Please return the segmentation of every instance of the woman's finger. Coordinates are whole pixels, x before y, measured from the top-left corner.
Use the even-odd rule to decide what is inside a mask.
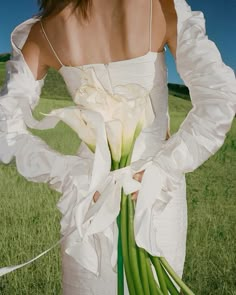
[[[101,194],[97,191],[96,191],[93,197],[93,201],[96,202],[100,196]]]
[[[142,181],[143,173],[144,175],[144,171],[144,170],[137,173],[134,174],[133,179],[134,179],[140,182]]]
[[[143,170],[139,172],[134,174],[133,176],[133,180],[134,179],[140,182],[142,181],[143,173],[144,175],[145,170]],[[138,196],[138,191],[131,193],[131,199],[136,201]]]
[[[131,199],[136,201],[137,200],[138,192],[139,191],[132,193],[131,194]]]

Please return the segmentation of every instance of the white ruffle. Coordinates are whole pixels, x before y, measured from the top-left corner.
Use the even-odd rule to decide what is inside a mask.
[[[12,35],[13,57],[7,64],[8,77],[0,98],[0,160],[6,164],[15,156],[18,171],[30,181],[41,182],[47,182],[50,186],[63,194],[57,205],[63,215],[61,226],[62,234],[67,238],[66,252],[86,268],[98,275],[98,260],[99,254],[94,247],[93,234],[103,232],[113,247],[111,263],[115,268],[117,254],[116,249],[117,235],[116,218],[119,212],[120,193],[122,185],[127,193],[139,190],[135,216],[135,238],[138,245],[154,255],[161,256],[163,251],[158,243],[158,237],[154,239],[152,235],[152,218],[154,213],[157,219],[164,211],[170,200],[184,179],[185,173],[190,172],[198,167],[220,148],[230,127],[235,114],[236,106],[236,85],[234,72],[222,62],[219,52],[213,42],[209,41],[205,33],[205,24],[203,14],[199,12],[193,12],[184,0],[176,0],[175,5],[178,18],[178,35],[176,63],[178,71],[190,91],[193,107],[177,133],[170,137],[168,141],[163,143],[158,152],[154,147],[150,153],[146,150],[156,144],[155,137],[142,137],[149,140],[145,153],[148,157],[134,155],[130,166],[110,173],[109,166],[110,160],[108,151],[103,149],[105,142],[103,135],[100,136],[100,146],[94,156],[85,145],[81,144],[78,156],[68,156],[62,155],[51,149],[40,139],[28,132],[26,125],[36,127],[39,123],[32,118],[31,110],[38,102],[43,80],[36,82],[19,49],[23,46],[28,31],[36,19],[31,19],[25,22],[26,29],[16,28]],[[141,184],[132,179],[133,173],[146,169]],[[101,191],[101,196],[96,204],[91,203],[95,190]],[[11,267],[0,271],[1,276],[19,267]]]

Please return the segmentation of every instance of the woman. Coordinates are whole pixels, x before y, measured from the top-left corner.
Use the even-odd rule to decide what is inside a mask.
[[[48,68],[53,67],[62,75],[74,101],[81,86],[92,86],[85,81],[89,81],[112,96],[121,85],[140,85],[149,92],[155,117],[153,123],[142,131],[135,144],[130,169],[125,177],[130,181],[130,174],[141,183],[140,190],[138,184],[133,190],[133,196],[136,200],[135,222],[135,238],[138,245],[154,255],[164,255],[176,272],[182,277],[184,267],[187,221],[185,174],[197,168],[221,147],[235,115],[236,103],[236,83],[233,71],[223,63],[216,47],[205,35],[204,20],[202,13],[192,11],[184,0],[162,1],[41,1],[42,18],[33,18],[19,25],[12,33],[13,56],[7,67],[9,76],[1,93],[0,102],[1,117],[0,158],[2,162],[8,163],[15,157],[18,171],[29,180],[37,182],[47,182],[50,186],[63,194],[57,205],[63,215],[61,223],[63,276],[63,294],[116,294],[116,274],[113,270],[116,266],[116,244],[117,234],[115,226],[117,214],[117,206],[106,208],[110,199],[102,199],[110,173],[107,156],[102,149],[94,156],[82,141],[77,156],[64,156],[54,151],[38,138],[27,131],[26,126],[42,129],[53,127],[58,121],[55,117],[38,122],[31,117],[31,110],[38,102],[43,84]],[[164,48],[167,44],[175,58],[179,73],[190,90],[193,107],[178,131],[166,141],[168,129],[167,87]],[[117,179],[112,179],[112,189],[116,188]],[[4,274],[18,267],[1,270]],[[98,202],[101,207],[94,211]],[[98,211],[104,213],[99,219]]]

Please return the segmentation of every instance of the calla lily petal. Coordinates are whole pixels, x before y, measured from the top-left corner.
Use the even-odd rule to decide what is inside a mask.
[[[106,132],[109,144],[111,150],[112,158],[115,162],[119,162],[121,158],[122,137],[122,124],[120,120],[111,120],[113,121],[106,122],[105,127],[106,125]]]
[[[83,110],[77,107],[68,107],[66,108],[56,109],[51,112],[52,113],[46,114],[44,115],[49,116],[51,116],[59,118],[60,120],[64,122],[69,126],[77,133],[81,140],[82,140],[87,143],[90,148],[94,151],[95,149],[96,140],[94,132],[86,123],[83,119]]]

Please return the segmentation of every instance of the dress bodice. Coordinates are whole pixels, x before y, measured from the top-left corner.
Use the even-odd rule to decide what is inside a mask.
[[[62,65],[59,72],[64,79],[68,89],[73,99],[76,90],[80,84],[80,75],[82,70],[90,68],[94,69],[97,77],[103,86],[105,88],[112,93],[114,86],[127,84],[129,83],[133,83],[141,85],[145,88],[152,92],[152,90],[158,86],[166,86],[166,72],[165,57],[164,52],[153,52],[149,51],[144,55],[126,60],[116,61],[105,64],[101,63],[91,64],[84,65],[76,67]]]

